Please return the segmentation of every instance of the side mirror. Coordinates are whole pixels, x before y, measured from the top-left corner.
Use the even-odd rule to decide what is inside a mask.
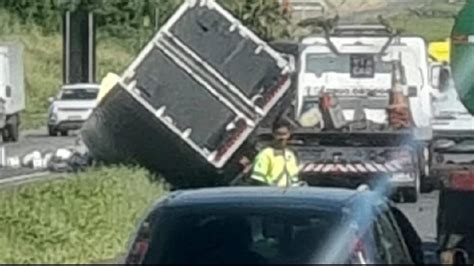
[[[450,249],[452,250],[447,250],[442,252],[441,255],[441,262],[444,266],[445,264],[449,265],[468,265],[469,263],[469,259],[470,259],[468,254],[465,250],[461,249]]]
[[[431,66],[430,71],[431,82],[431,86],[436,89],[439,89],[440,85],[440,75],[442,67],[442,65],[440,64],[435,64]]]
[[[50,103],[54,102],[55,98],[53,97],[49,97],[48,100],[49,104]]]
[[[449,68],[441,64],[433,64],[430,69],[431,75],[431,85],[432,87],[441,91],[445,90],[449,80],[451,78]]]
[[[442,68],[441,68],[439,76],[439,90],[444,91],[447,89],[448,89],[449,83],[450,78],[451,80],[451,74],[448,68],[444,67]]]
[[[6,88],[6,94],[5,94],[7,98],[11,98],[12,96],[12,91],[11,86],[7,85]]]

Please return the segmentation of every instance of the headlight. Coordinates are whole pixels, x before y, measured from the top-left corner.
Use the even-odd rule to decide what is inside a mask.
[[[50,114],[49,121],[55,123],[57,120],[57,115],[56,114],[52,114],[51,116]]]
[[[50,107],[49,115],[49,119],[53,121],[57,120],[57,111],[58,111],[56,107],[52,107],[51,109]]]

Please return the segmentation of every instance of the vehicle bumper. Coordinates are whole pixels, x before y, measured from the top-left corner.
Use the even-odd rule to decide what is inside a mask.
[[[48,126],[55,130],[59,131],[70,130],[77,130],[81,128],[85,122],[85,121],[80,120],[82,121],[64,121],[54,124],[48,124]]]
[[[416,187],[415,175],[412,173],[375,173],[371,174],[354,176],[355,175],[345,175],[338,173],[328,173],[323,175],[321,174],[316,175],[314,174],[308,175],[302,174],[301,176],[303,180],[314,186],[329,186],[333,187],[356,188],[362,184],[371,184],[383,186],[387,186],[391,190]]]
[[[396,173],[391,176],[390,176],[389,180],[393,188],[411,188],[416,186],[415,174],[411,173]]]

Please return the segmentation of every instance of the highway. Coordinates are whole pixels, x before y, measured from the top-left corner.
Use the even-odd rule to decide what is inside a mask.
[[[75,133],[65,137],[50,137],[47,133],[47,129],[43,128],[42,129],[25,131],[21,134],[19,143],[8,143],[4,145],[7,157],[19,156],[20,158],[29,153],[35,151],[39,151],[43,154],[54,151],[59,148],[63,148],[74,145],[77,136]],[[25,168],[20,169],[0,169],[0,179],[2,179],[14,176],[25,175],[37,172],[36,170]]]
[[[39,129],[37,130],[27,131],[23,132],[20,141],[17,143],[5,144],[7,156],[22,156],[30,152],[37,150],[43,153],[49,151],[74,145],[77,136],[76,132],[67,137],[51,137],[47,135],[46,129]],[[430,194],[422,194],[419,200],[416,204],[411,204],[405,203],[397,205],[407,216],[412,222],[422,238],[428,241],[433,240],[436,236],[436,230],[435,226],[436,212],[438,196],[437,191]],[[24,169],[0,169],[0,180],[13,177],[18,176],[27,176],[31,175],[36,178],[41,178],[41,175],[35,175],[35,170],[22,168]]]
[[[436,237],[436,219],[439,193],[437,191],[429,194],[422,194],[419,200],[416,204],[405,204],[407,203],[397,205],[405,214],[409,219],[424,241],[434,241]]]

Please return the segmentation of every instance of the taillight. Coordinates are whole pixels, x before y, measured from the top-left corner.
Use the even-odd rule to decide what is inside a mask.
[[[125,264],[130,265],[132,265],[141,264],[146,254],[148,249],[149,243],[147,240],[141,240],[143,241],[136,242],[133,247],[133,248],[130,252],[130,253],[127,257]]]
[[[451,39],[453,44],[467,44],[469,41],[469,37],[468,35],[454,34],[453,34]]]
[[[125,264],[130,265],[142,264],[149,247],[150,235],[150,230],[149,225],[146,221],[141,227],[133,244],[126,259]]]
[[[454,190],[469,191],[474,191],[474,172],[470,171],[454,171],[449,174],[449,187]]]
[[[351,257],[350,264],[367,264],[367,250],[366,250],[364,242],[360,239],[357,239],[354,244],[353,247]]]

